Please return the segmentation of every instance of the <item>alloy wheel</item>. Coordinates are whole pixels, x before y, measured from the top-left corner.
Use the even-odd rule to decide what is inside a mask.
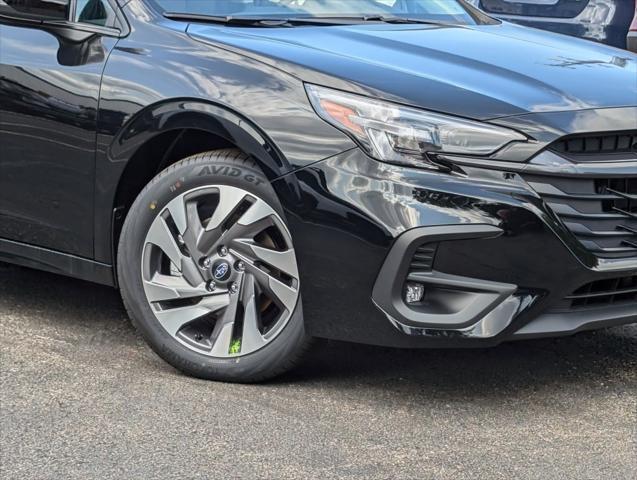
[[[158,212],[149,229],[144,243],[141,270],[146,299],[163,329],[178,341],[193,350],[209,356],[223,358],[246,355],[259,350],[273,340],[282,331],[296,307],[299,294],[298,268],[290,234],[282,219],[270,205],[250,192],[236,187],[220,185],[193,189],[178,196]]]

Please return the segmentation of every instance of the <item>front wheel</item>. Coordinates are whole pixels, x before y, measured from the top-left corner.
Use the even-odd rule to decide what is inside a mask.
[[[131,208],[122,231],[118,253],[118,275],[122,297],[133,322],[153,349],[170,364],[191,375],[208,379],[241,382],[261,381],[286,371],[298,361],[308,344],[303,325],[298,268],[291,235],[286,225],[280,204],[272,188],[255,163],[246,156],[234,150],[224,150],[195,156],[181,161],[159,174],[141,193]]]

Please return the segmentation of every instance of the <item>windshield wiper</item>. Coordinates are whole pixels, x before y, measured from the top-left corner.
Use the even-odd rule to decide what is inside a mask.
[[[434,25],[449,26],[450,24],[431,20],[412,18],[397,16],[373,15],[368,15],[364,16],[354,16],[332,17],[312,17],[319,19],[327,19],[348,21],[371,22],[377,22],[395,24],[421,24]]]
[[[264,27],[291,27],[299,25],[316,25],[314,26],[327,25],[335,26],[363,22],[376,22],[394,24],[422,24],[446,26],[451,24],[422,19],[406,18],[408,17],[374,15],[362,16],[325,16],[281,18],[267,17],[263,18],[238,16],[220,16],[190,13],[166,12],[162,16],[174,20],[202,22],[241,26]]]
[[[169,19],[183,21],[188,21],[212,23],[240,26],[265,27],[291,27],[299,25],[342,25],[349,24],[353,21],[366,21],[364,17],[299,17],[287,18],[265,17],[261,18],[257,17],[243,16],[220,16],[190,13],[166,12],[162,15]]]
[[[219,16],[199,14],[172,12],[166,12],[162,14],[164,17],[172,20],[201,22],[243,26],[273,27],[292,26],[288,19],[243,17],[229,16]]]

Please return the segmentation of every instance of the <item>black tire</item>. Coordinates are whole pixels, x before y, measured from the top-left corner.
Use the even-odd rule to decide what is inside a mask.
[[[200,378],[220,381],[246,383],[259,382],[279,375],[295,366],[309,347],[310,338],[305,334],[300,296],[296,308],[282,331],[269,343],[259,350],[243,356],[227,358],[210,357],[192,350],[180,343],[162,327],[146,299],[140,269],[142,251],[147,232],[158,211],[182,192],[194,188],[212,185],[223,185],[239,187],[264,200],[284,219],[282,208],[274,191],[257,165],[246,155],[236,150],[221,150],[196,155],[173,164],[155,177],[139,195],[128,213],[119,241],[117,270],[120,289],[124,304],[134,325],[157,354],[167,362],[184,373]]]

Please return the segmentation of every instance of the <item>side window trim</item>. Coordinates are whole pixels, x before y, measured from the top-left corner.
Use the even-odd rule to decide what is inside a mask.
[[[0,23],[19,24],[17,25],[47,26],[53,28],[65,29],[114,37],[122,38],[127,36],[130,32],[130,27],[118,3],[113,0],[107,0],[111,7],[115,13],[117,25],[114,27],[105,27],[88,23],[77,22],[72,20],[75,16],[76,0],[71,0],[69,9],[68,18],[65,20],[55,20],[26,16],[15,16],[4,13],[0,13]]]
[[[71,7],[69,11],[70,18],[68,20],[70,24],[77,26],[81,29],[87,31],[94,31],[98,33],[109,35],[105,32],[111,32],[109,36],[126,37],[130,32],[130,28],[121,8],[119,4],[116,0],[104,0],[109,4],[115,15],[116,26],[110,27],[102,26],[84,22],[80,22],[74,19],[80,14],[77,11],[78,0],[71,0]]]

